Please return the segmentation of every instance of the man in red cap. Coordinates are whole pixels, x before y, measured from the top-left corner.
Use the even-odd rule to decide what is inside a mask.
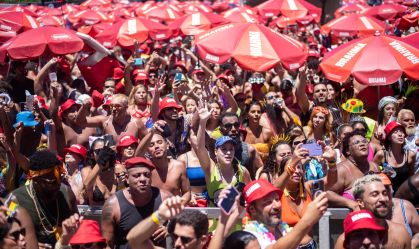
[[[361,248],[370,249],[377,249],[382,247],[382,241],[384,233],[385,228],[377,224],[372,213],[366,210],[360,210],[349,213],[346,217],[343,224],[344,228],[344,243],[343,245],[345,249],[357,249]]]
[[[143,157],[134,157],[125,161],[128,177],[128,188],[118,191],[110,198],[105,203],[102,210],[102,233],[108,244],[109,248],[129,248],[126,236],[131,229],[137,224],[149,216],[158,209],[163,200],[171,196],[170,192],[152,186],[152,173],[155,168],[154,163]],[[153,242],[163,242],[166,234],[166,230],[164,226],[160,226],[154,235]]]
[[[367,210],[372,213],[378,225],[385,228],[382,242],[383,248],[396,249],[411,249],[411,239],[404,226],[393,222],[386,219],[390,212],[390,202],[386,188],[379,175],[374,174],[364,176],[356,180],[353,184],[352,192],[361,210]],[[335,248],[339,249],[344,248],[344,235],[342,234],[336,243]]]
[[[274,186],[266,180],[260,179],[251,182],[247,184],[243,191],[250,219],[249,223],[246,225],[245,230],[255,235],[258,240],[261,249],[269,247],[274,249],[281,248],[297,248],[304,236],[311,230],[313,225],[317,223],[327,209],[327,201],[326,193],[322,193],[310,203],[301,219],[293,228],[290,232],[286,231],[284,224],[281,220],[281,200],[282,191]]]

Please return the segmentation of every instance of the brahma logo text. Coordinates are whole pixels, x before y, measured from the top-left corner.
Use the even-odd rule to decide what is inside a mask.
[[[397,51],[414,64],[415,64],[419,63],[419,58],[406,48],[402,45],[396,41],[394,41],[389,44],[390,45]]]
[[[250,55],[253,56],[262,56],[262,44],[260,34],[260,32],[250,31],[249,32],[249,37]]]
[[[380,77],[376,78],[368,78],[368,80],[370,84],[374,84],[387,83],[387,81],[386,77]]]
[[[51,38],[54,40],[67,40],[71,38],[68,34],[54,34],[50,36],[52,37]]]
[[[335,65],[342,68],[357,54],[368,44],[362,43],[358,43],[356,46],[351,49],[340,59],[339,60]]]

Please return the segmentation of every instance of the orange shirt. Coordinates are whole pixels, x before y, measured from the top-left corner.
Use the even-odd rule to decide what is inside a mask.
[[[282,221],[286,223],[291,227],[295,226],[301,218],[301,216],[290,206],[290,202],[292,202],[291,198],[287,197],[285,193],[284,193],[281,198],[282,212],[282,218],[281,216]],[[306,193],[306,196],[303,204],[303,208],[301,211],[301,215],[303,215],[308,205],[312,200],[310,194]]]

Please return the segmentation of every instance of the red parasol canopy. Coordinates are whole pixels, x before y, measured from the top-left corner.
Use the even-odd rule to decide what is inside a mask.
[[[372,17],[369,17],[358,14],[351,14],[349,15],[342,16],[331,21],[321,27],[321,31],[324,33],[328,33],[332,32],[332,35],[339,37],[348,37],[356,35],[363,36],[373,35],[377,31],[384,32],[385,28],[384,23]]]
[[[74,31],[68,29],[57,27],[42,27],[30,30],[29,30],[18,35],[2,45],[0,50],[6,51],[12,59],[21,60],[31,59],[39,57],[47,50],[56,55],[63,55],[80,51],[83,47],[84,43],[75,33]],[[4,55],[2,59],[4,60]]]
[[[383,4],[381,5],[375,6],[368,9],[362,12],[362,14],[369,16],[371,16],[382,19],[382,20],[393,19],[398,15],[406,11],[407,7],[402,5],[396,4]]]
[[[400,39],[403,39],[401,40],[416,48],[419,49],[419,32],[417,32],[412,34],[411,34]]]
[[[5,31],[12,31],[19,32],[19,31],[31,29],[39,27],[39,25],[37,22],[32,16],[28,15],[23,12],[9,11],[3,11],[1,12],[0,13],[0,30]]]
[[[143,14],[150,19],[159,21],[172,22],[181,17],[181,13],[175,10],[168,5],[160,5],[158,6],[154,6],[144,11]]]
[[[396,22],[397,27],[404,30],[408,29],[411,27],[415,27],[419,25],[419,10],[417,10],[409,14],[407,14],[403,16],[398,20]]]
[[[188,1],[185,6],[184,5],[183,11],[187,14],[193,13],[198,11],[200,12],[209,13],[214,11],[208,6],[207,6],[201,2],[197,1],[191,2]]]
[[[227,19],[231,21],[229,22],[236,23],[251,22],[260,23],[260,18],[257,14],[257,11],[247,6],[243,6],[245,7],[236,7],[226,11],[222,13],[222,16]]]
[[[320,66],[328,79],[339,82],[344,82],[351,75],[361,83],[369,85],[384,85],[393,83],[399,79],[403,72],[409,77],[415,79],[419,79],[419,50],[400,40],[389,36],[376,34],[378,35],[357,39],[345,44],[326,54]]]
[[[85,8],[97,7],[105,5],[111,5],[112,0],[87,0],[80,4],[80,7]]]
[[[201,33],[212,28],[220,25],[229,23],[230,21],[216,14],[211,13],[199,12],[188,14],[180,18],[174,22],[169,25],[169,28],[173,30],[179,30],[185,35],[196,35]]]
[[[18,5],[14,5],[16,6],[11,6],[3,9],[0,11],[5,12],[9,11],[14,12],[20,12],[33,17],[37,17],[37,14],[33,11],[25,7],[20,6]]]
[[[302,66],[307,56],[307,47],[298,41],[290,37],[278,33],[273,30],[262,25],[251,23],[237,23],[233,24],[227,24],[210,30],[195,37],[196,39],[195,43],[200,57],[210,62],[221,64],[233,57],[243,69],[259,71],[265,71],[273,67],[280,62],[288,69],[296,69]]]
[[[346,14],[359,13],[368,9],[369,7],[366,6],[362,4],[356,3],[358,4],[350,4],[344,5],[336,10],[334,13],[334,15],[336,18]]]
[[[110,48],[116,45],[117,43],[125,47],[134,45],[134,41],[143,42],[150,37],[155,40],[161,40],[169,38],[171,35],[171,30],[169,30],[167,26],[142,18],[132,18],[113,25],[112,27],[98,34],[95,39],[106,47]]]
[[[296,18],[306,16],[308,12],[308,9],[302,4],[300,0],[269,0],[267,1],[262,3],[257,6],[256,7],[259,13],[262,17],[267,18],[275,16],[277,16],[280,14],[284,15],[284,16]]]
[[[82,23],[86,25],[92,25],[100,22],[104,22],[109,21],[109,18],[104,14],[102,12],[90,10],[83,10],[78,12],[74,12],[68,16],[68,20],[73,24],[78,23]]]
[[[91,37],[95,37],[100,33],[111,28],[113,25],[110,23],[99,23],[91,26],[89,25],[85,25],[78,28],[77,31],[82,33],[90,35]]]
[[[50,26],[59,27],[63,25],[63,18],[61,17],[48,15],[45,15],[38,17],[36,20],[39,22],[40,26]]]

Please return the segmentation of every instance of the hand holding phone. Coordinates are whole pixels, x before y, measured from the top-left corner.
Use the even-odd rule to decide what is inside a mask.
[[[230,186],[226,188],[228,188],[228,192],[224,197],[222,192],[220,195],[220,196],[219,200],[217,204],[220,209],[226,214],[228,215],[231,213],[233,205],[234,205],[236,198],[239,194],[238,190],[234,187],[233,186]]]
[[[57,74],[54,72],[50,73],[49,72],[49,76],[50,82],[57,82]]]
[[[325,191],[324,185],[324,181],[322,180],[316,180],[311,183],[311,193],[312,199],[314,199],[320,194]]]
[[[308,144],[304,144],[300,147],[307,149],[309,152],[309,156],[311,157],[320,156],[324,153],[323,152],[322,146],[317,143],[312,143]]]

